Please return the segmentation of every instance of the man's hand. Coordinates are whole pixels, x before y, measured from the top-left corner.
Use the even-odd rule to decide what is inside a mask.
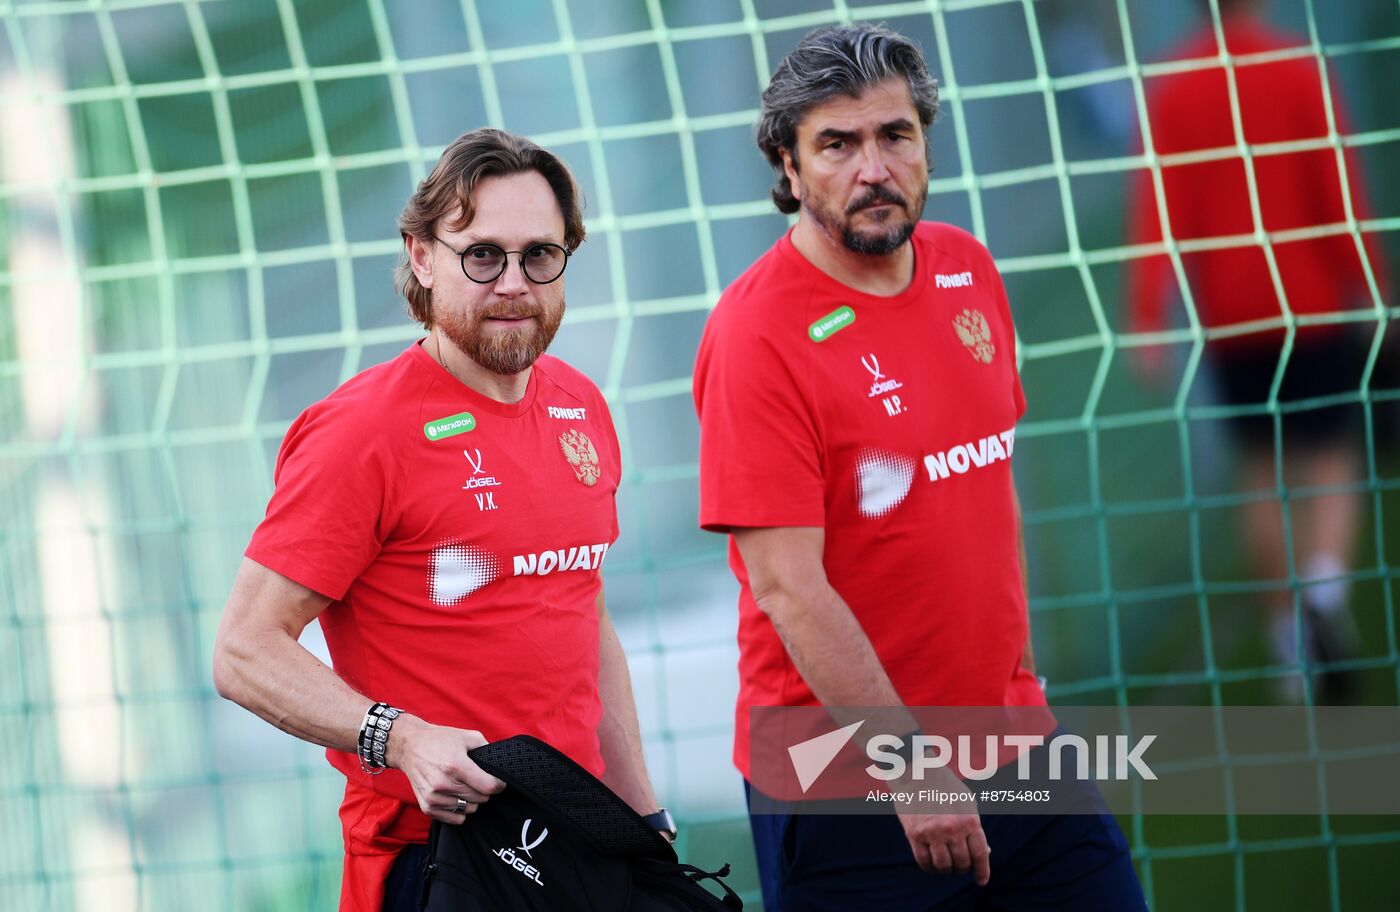
[[[878,726],[891,734],[916,729],[918,722],[903,705],[869,639],[840,595],[831,587],[823,565],[825,531],[818,527],[733,528],[734,539],[749,576],[749,585],[760,610],[768,616],[797,669],[829,713],[833,707],[887,707],[889,714]],[[973,869],[979,886],[988,882],[990,853],[974,800],[963,805],[929,806],[939,813],[903,813],[899,815],[917,862],[924,869],[945,872]],[[945,791],[968,791],[968,786],[946,769],[943,777],[933,776],[930,782],[891,784],[890,791],[913,791],[935,787]]]
[[[899,818],[918,864],[923,870],[944,873],[972,871],[978,886],[986,886],[990,877],[990,848],[981,824],[975,798],[964,802],[945,805],[936,813],[898,813]],[[945,792],[970,792],[971,788],[952,774],[943,769],[943,776],[933,776],[934,781],[901,784],[899,790],[935,788]]]
[[[470,759],[466,752],[487,742],[480,732],[433,725],[405,713],[395,721],[387,743],[386,760],[389,766],[403,771],[408,778],[421,810],[433,819],[450,824],[460,824],[493,794],[503,791],[505,783],[485,772]],[[458,812],[459,798],[466,802],[465,809]]]

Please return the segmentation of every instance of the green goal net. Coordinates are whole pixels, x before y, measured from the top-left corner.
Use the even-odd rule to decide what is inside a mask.
[[[1147,339],[1126,331],[1124,264],[1148,251],[1127,246],[1123,202],[1133,177],[1160,162],[1141,151],[1144,79],[1165,71],[1162,54],[1200,20],[1201,5],[1183,0],[512,0],[0,0],[0,722],[6,754],[0,769],[0,908],[22,910],[333,909],[339,891],[339,777],[313,749],[217,698],[208,675],[213,636],[242,550],[268,499],[277,445],[299,411],[359,370],[394,356],[418,335],[392,291],[397,211],[447,143],[464,130],[489,123],[528,135],[567,158],[585,189],[589,239],[568,272],[568,315],[554,351],[595,378],[612,403],[625,457],[621,540],[607,559],[608,599],[630,658],[650,767],[659,792],[681,821],[681,851],[702,862],[730,860],[747,901],[760,904],[739,778],[730,765],[737,597],[721,540],[696,529],[697,430],[689,395],[693,351],[717,295],[786,228],[766,196],[772,177],[751,140],[758,95],[777,61],[811,28],[836,21],[879,20],[919,41],[943,89],[927,217],[963,225],[989,245],[1007,279],[1031,408],[1018,433],[1017,480],[1025,510],[1038,661],[1060,703],[1266,703],[1283,675],[1265,645],[1260,595],[1309,585],[1295,566],[1282,581],[1251,580],[1240,542],[1240,511],[1263,497],[1288,505],[1340,492],[1360,497],[1362,536],[1344,576],[1364,650],[1349,661],[1364,702],[1395,704],[1400,683],[1396,566],[1400,561],[1400,394],[1387,331],[1400,313],[1378,293],[1346,317],[1367,340],[1366,383],[1340,400],[1360,415],[1366,447],[1354,477],[1337,490],[1244,487],[1199,357],[1206,335],[1186,294],[1178,326]],[[1400,821],[1387,818],[1254,818],[1227,814],[1206,818],[1123,818],[1154,910],[1400,908]],[[1350,104],[1354,125],[1304,146],[1358,152],[1368,168],[1375,213],[1317,230],[1378,238],[1393,262],[1400,247],[1400,5],[1393,0],[1273,0],[1268,15],[1300,38],[1283,56],[1315,60]],[[1146,388],[1129,368],[1134,347],[1164,343],[1176,372],[1166,389]],[[303,642],[325,656],[314,627]]]

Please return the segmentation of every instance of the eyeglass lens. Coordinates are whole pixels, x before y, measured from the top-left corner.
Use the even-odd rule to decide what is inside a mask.
[[[567,254],[563,247],[552,244],[536,244],[519,252],[526,277],[539,285],[552,282],[562,274],[567,263]],[[498,246],[490,244],[477,244],[466,248],[461,257],[464,271],[469,278],[482,283],[493,281],[503,273],[506,267],[508,256],[507,252]]]

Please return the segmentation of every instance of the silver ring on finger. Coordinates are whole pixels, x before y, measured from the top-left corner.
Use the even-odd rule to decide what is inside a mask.
[[[465,814],[469,805],[466,799],[458,795],[455,808],[454,809],[454,813]]]

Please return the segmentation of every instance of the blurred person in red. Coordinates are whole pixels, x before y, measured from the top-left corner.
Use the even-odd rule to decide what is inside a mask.
[[[1177,241],[1241,236],[1237,245],[1181,254],[1192,297],[1205,330],[1272,321],[1207,341],[1205,359],[1224,405],[1255,408],[1228,420],[1241,454],[1244,481],[1251,491],[1276,489],[1274,416],[1257,408],[1267,402],[1285,345],[1284,302],[1295,316],[1318,317],[1370,305],[1371,296],[1357,243],[1348,232],[1271,242],[1279,280],[1276,284],[1263,246],[1251,237],[1258,228],[1271,233],[1345,224],[1347,215],[1335,147],[1276,153],[1258,146],[1329,137],[1322,73],[1313,54],[1278,60],[1236,62],[1233,67],[1242,137],[1237,134],[1227,69],[1215,65],[1145,80],[1152,144],[1160,156],[1230,148],[1228,156],[1161,167],[1170,236]],[[1360,508],[1359,495],[1336,490],[1356,481],[1359,466],[1356,407],[1340,405],[1284,411],[1282,417],[1284,484],[1291,489],[1325,488],[1332,493],[1291,500],[1292,548],[1302,596],[1303,624],[1296,626],[1282,511],[1279,499],[1268,495],[1246,503],[1242,518],[1253,573],[1279,585],[1269,592],[1270,642],[1277,664],[1296,669],[1300,662],[1299,628],[1308,660],[1325,663],[1354,656],[1358,640],[1348,610],[1348,584]],[[1359,386],[1366,353],[1360,337],[1371,323],[1320,323],[1299,325],[1278,392],[1279,404],[1352,392]],[[1237,58],[1307,45],[1307,39],[1278,30],[1265,22],[1260,0],[1217,0],[1226,52]],[[1167,254],[1129,261],[1130,330],[1149,333],[1166,328],[1168,296],[1177,283]],[[1151,171],[1138,175],[1131,202],[1131,241],[1152,245],[1164,239]],[[1220,51],[1209,0],[1200,0],[1205,22],[1168,56],[1181,60],[1217,57]],[[1352,213],[1358,221],[1369,217],[1359,156],[1350,148],[1343,157]],[[1346,702],[1354,690],[1352,676],[1332,670],[1318,678],[1323,699]],[[1330,74],[1332,120],[1338,135],[1350,133],[1347,115]],[[1366,256],[1377,282],[1385,284],[1384,262],[1374,235],[1365,237]],[[1161,377],[1163,349],[1140,349],[1149,376]],[[1279,679],[1283,692],[1296,698],[1302,690],[1299,675]],[[1261,225],[1256,226],[1247,171],[1252,168]],[[1236,150],[1242,140],[1253,152],[1249,162]]]

